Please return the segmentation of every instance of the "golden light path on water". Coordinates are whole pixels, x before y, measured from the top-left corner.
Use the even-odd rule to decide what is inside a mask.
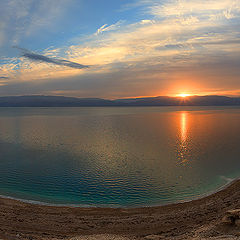
[[[180,112],[180,128],[179,126],[180,135],[179,144],[178,157],[180,164],[184,164],[189,161],[188,156],[189,147],[188,144],[188,113],[184,111],[185,112]]]
[[[0,109],[0,194],[28,200],[33,200],[47,203],[104,206],[141,206],[158,205],[189,200],[218,189],[226,183],[226,179],[238,177],[240,166],[239,157],[240,128],[239,123],[240,109],[220,108],[216,111],[208,107],[177,107],[159,108],[53,108],[45,109],[28,108]]]
[[[181,132],[181,142],[184,143],[186,141],[187,137],[187,113],[185,112],[181,112],[181,122],[180,126],[181,124],[181,130],[180,128]]]

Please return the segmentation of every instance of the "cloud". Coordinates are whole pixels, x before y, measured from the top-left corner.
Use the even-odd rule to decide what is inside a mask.
[[[58,78],[58,77],[35,81],[36,80],[22,82],[17,80],[12,82],[7,85],[0,88],[0,95],[33,94],[50,94],[48,95],[58,94],[83,97],[91,97],[114,98],[136,96],[155,96],[163,94],[173,94],[179,91],[189,87],[193,93],[210,92],[218,88],[222,91],[239,91],[240,87],[239,82],[239,66],[240,58],[238,54],[234,59],[223,59],[211,64],[207,61],[199,66],[191,63],[180,68],[166,67],[159,64],[150,67],[148,66],[143,67],[141,63],[132,67],[117,69],[109,74],[108,72],[98,73],[90,73],[86,72],[85,74],[68,77]],[[168,89],[167,93],[163,88]]]
[[[140,21],[140,24],[154,24],[155,22],[155,20],[144,19]]]
[[[50,32],[54,32],[61,28],[62,24],[65,20],[64,18],[65,14],[72,6],[75,0],[40,0],[6,0],[8,1],[2,0],[4,1],[0,1],[0,47],[15,44],[13,45],[19,44],[27,38],[32,37],[43,37],[43,33]],[[8,52],[8,49],[4,51]],[[62,22],[58,22],[62,20],[63,18]]]
[[[99,28],[96,33],[97,34],[99,34],[103,32],[104,31],[106,31],[106,28],[104,28],[108,25],[106,24],[105,24]]]
[[[9,94],[14,90],[16,95],[22,88],[22,94],[26,91],[37,93],[45,93],[46,91],[67,93],[78,96],[93,97],[117,97],[139,95],[153,95],[164,94],[164,88],[171,90],[172,86],[176,85],[176,91],[192,83],[203,83],[208,87],[228,89],[240,89],[239,76],[240,72],[239,67],[240,59],[235,57],[240,55],[239,0],[224,0],[220,2],[216,0],[210,0],[209,3],[204,4],[199,0],[186,1],[182,0],[137,0],[146,8],[140,13],[148,13],[139,17],[137,22],[128,22],[119,21],[111,25],[103,24],[94,35],[95,30],[90,34],[79,40],[70,41],[64,46],[47,48],[40,55],[21,48],[23,56],[13,61],[7,60],[0,66],[1,76],[11,76],[11,82],[9,86],[1,87],[0,93],[3,94],[9,90]],[[77,70],[90,66],[97,66],[88,71],[81,71]],[[194,85],[197,91],[202,86]],[[64,68],[59,66],[69,66],[72,68]],[[78,64],[79,61],[85,65]],[[225,62],[220,62],[223,58]]]
[[[221,0],[223,1],[215,0],[210,0],[206,3],[200,0],[189,1],[183,0],[178,0],[164,1],[160,3],[153,0],[141,0],[140,3],[147,5],[147,13],[152,15],[157,18],[175,18],[181,19],[192,18],[191,20],[197,21],[200,20],[220,20],[222,21],[240,17],[239,16],[240,10],[240,2],[237,0]]]
[[[33,61],[37,61],[42,62],[54,64],[58,65],[65,66],[72,68],[79,69],[89,68],[89,66],[80,64],[75,62],[70,61],[61,59],[53,58],[43,55],[35,53],[32,52],[26,49],[18,47],[14,47],[22,51],[22,56]]]
[[[0,76],[0,79],[9,79],[9,77]]]
[[[124,21],[121,20],[116,23],[109,26],[106,24],[105,24],[99,28],[95,34],[96,35],[103,33],[103,32],[116,30],[122,25]]]

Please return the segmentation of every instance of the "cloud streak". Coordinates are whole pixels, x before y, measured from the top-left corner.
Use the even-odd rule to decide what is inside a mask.
[[[109,26],[106,24],[105,24],[99,28],[95,34],[96,35],[98,35],[104,32],[117,30],[123,23],[124,21],[121,20],[116,23]]]
[[[71,68],[80,69],[89,68],[89,66],[88,65],[84,65],[74,62],[62,59],[53,58],[43,55],[35,53],[23,48],[18,47],[14,47],[22,51],[22,56],[30,60],[35,61],[42,62],[59,65],[62,66],[66,66]]]
[[[77,37],[69,37],[69,41],[58,47],[50,46],[39,54],[26,49],[18,48],[22,53],[20,57],[1,59],[0,68],[0,76],[9,76],[10,80],[1,78],[5,85],[0,87],[0,94],[23,94],[28,91],[34,93],[54,94],[58,93],[84,97],[97,97],[116,98],[134,96],[145,96],[174,93],[188,90],[193,93],[204,92],[212,92],[218,89],[231,91],[240,89],[239,76],[240,30],[240,0],[210,0],[207,4],[199,0],[136,0],[136,6],[132,6],[137,14],[135,19],[130,18],[126,19],[122,13],[110,20],[106,18],[105,22],[97,22],[84,33],[84,29],[81,29],[82,33]],[[11,42],[9,44],[29,46],[29,42]],[[37,29],[42,35],[45,24],[39,24]],[[91,71],[78,70],[91,66]],[[35,50],[39,48],[38,44],[34,46]],[[120,21],[113,19],[125,19]],[[108,20],[109,24],[105,24]]]

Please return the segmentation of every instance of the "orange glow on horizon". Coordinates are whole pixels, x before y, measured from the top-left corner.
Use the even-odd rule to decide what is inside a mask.
[[[181,94],[177,94],[176,96],[184,98],[191,96],[191,94],[183,93],[179,93]]]
[[[119,99],[138,98],[165,97],[170,97],[182,99],[183,101],[188,100],[188,97],[203,96],[209,96],[214,95],[219,96],[238,97],[240,97],[240,90],[232,91],[201,91],[199,90],[198,92],[194,90],[184,92],[184,89],[181,93],[181,91],[174,90],[176,91],[163,91],[155,92],[147,94],[137,95],[137,94],[121,96],[122,95],[109,97],[106,99],[112,99],[110,100]],[[63,95],[64,93],[65,92],[61,92],[60,95]],[[75,96],[70,94],[67,96]],[[78,97],[82,97],[81,94],[80,96],[76,96]]]

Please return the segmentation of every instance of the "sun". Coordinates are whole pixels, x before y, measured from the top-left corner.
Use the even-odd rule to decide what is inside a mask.
[[[176,96],[184,98],[191,96],[191,94],[183,93],[181,93]]]

